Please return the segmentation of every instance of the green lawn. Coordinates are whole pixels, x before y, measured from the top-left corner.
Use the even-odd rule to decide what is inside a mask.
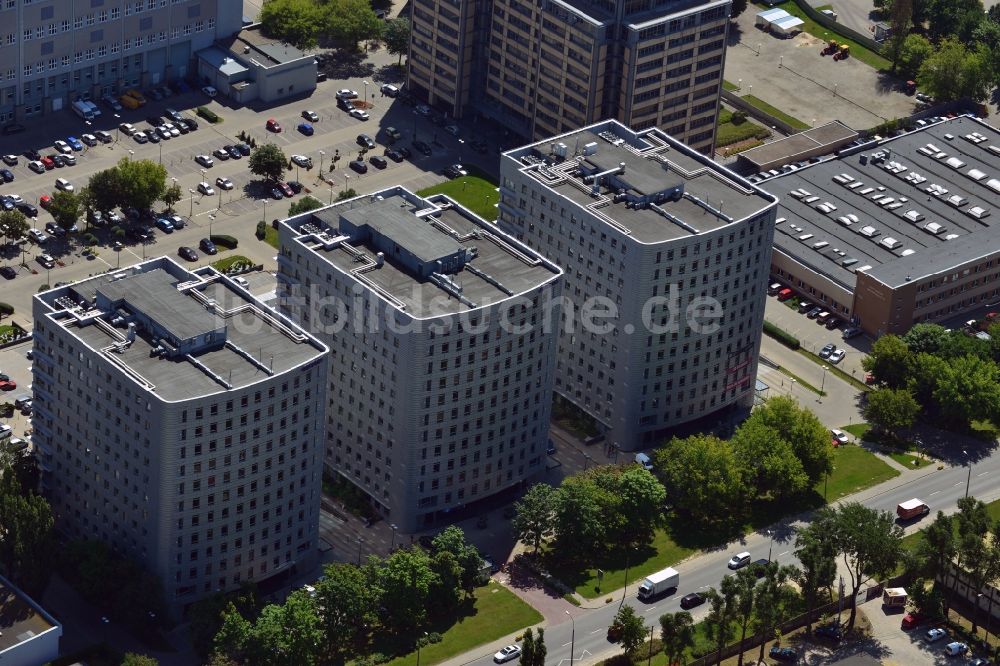
[[[211,265],[220,272],[225,273],[235,264],[241,264],[253,265],[253,262],[247,257],[240,255],[233,255],[214,261]]]
[[[763,506],[750,517],[749,524],[742,527],[743,534],[762,529],[794,512],[818,508],[823,505],[824,484],[830,502],[898,476],[899,472],[865,449],[855,446],[845,446],[834,449],[834,470],[825,485],[822,480],[812,492],[800,501]],[[628,582],[635,582],[654,572],[676,564],[699,550],[719,545],[736,536],[730,533],[714,534],[707,532],[703,526],[688,526],[673,524],[655,531],[652,543],[642,549],[635,561],[629,561]],[[609,553],[606,562],[595,562],[593,568],[578,572],[563,570],[556,566],[549,567],[552,574],[587,599],[595,599],[621,588],[625,583],[624,558],[621,553]],[[604,571],[601,587],[597,587],[597,568]]]
[[[860,423],[858,424],[853,424],[842,426],[841,429],[851,434],[860,440],[864,439],[866,434],[872,429],[869,423]]]
[[[908,468],[915,469],[919,469],[931,464],[931,460],[904,452],[891,452],[887,454],[895,461]]]
[[[439,643],[429,645],[420,649],[420,663],[429,666],[446,660],[480,645],[490,642],[542,621],[543,617],[537,611],[501,585],[491,581],[488,585],[478,588],[475,593],[475,602],[471,613],[458,619],[448,627],[432,627],[441,633],[443,640]],[[416,651],[387,662],[389,666],[408,666],[417,664]],[[375,648],[384,653],[390,653],[385,649]]]
[[[470,175],[450,180],[418,191],[417,195],[424,196],[442,193],[447,195],[488,221],[495,221],[497,217],[497,210],[496,205],[499,199],[499,194],[496,190],[497,184],[471,170]]]
[[[897,476],[901,473],[890,466],[873,454],[859,446],[848,445],[839,447],[834,451],[834,470],[826,487],[828,502],[835,501],[845,496],[878,484]],[[822,495],[824,483],[816,485],[816,491]]]
[[[738,86],[726,80],[723,80],[723,88],[728,91],[732,92],[738,89]]]
[[[280,249],[279,235],[278,230],[273,228],[270,224],[267,224],[263,241],[270,245],[276,249]]]
[[[791,116],[753,95],[745,95],[740,98],[755,107],[780,119],[795,129],[809,129],[811,126],[796,118]],[[793,3],[784,3],[788,5]]]
[[[877,70],[890,70],[891,62],[879,54],[865,47],[851,39],[839,33],[835,33],[811,19],[794,1],[789,0],[774,6],[785,10],[790,14],[803,20],[802,30],[826,42],[834,38],[841,44],[846,44],[850,46],[850,57],[855,58]],[[829,55],[826,60],[830,59]]]
[[[6,325],[0,325],[0,342],[6,342],[15,338],[21,333],[20,329],[14,326]]]
[[[972,435],[989,441],[996,440],[1000,435],[1000,429],[988,420],[974,420],[970,425],[970,431]]]
[[[763,139],[768,137],[772,134],[770,130],[748,120],[738,124],[732,123],[730,119],[723,120],[720,114],[717,131],[717,147],[723,147],[750,139]]]

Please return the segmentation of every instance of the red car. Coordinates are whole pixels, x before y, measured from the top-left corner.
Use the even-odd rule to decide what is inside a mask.
[[[54,161],[51,157],[43,156],[40,160],[47,170],[52,170],[55,165]]]
[[[2,380],[0,383],[0,390],[4,391],[8,391],[13,390],[17,388],[16,382],[9,380]]]
[[[50,195],[42,195],[39,200],[39,206],[46,209],[51,205],[52,199]]]
[[[289,185],[283,182],[279,182],[278,187],[286,197],[290,198],[294,196],[294,192]]]
[[[789,299],[793,296],[793,292],[790,288],[786,288],[778,291],[777,297],[779,301],[784,301]]]
[[[908,613],[903,618],[901,624],[901,629],[907,630],[915,627],[923,621],[923,617],[918,613]]]
[[[278,133],[282,132],[282,126],[273,118],[271,118],[266,121],[266,129],[273,132]]]

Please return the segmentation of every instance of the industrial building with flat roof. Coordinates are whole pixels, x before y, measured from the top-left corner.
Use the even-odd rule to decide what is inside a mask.
[[[73,537],[99,539],[137,561],[162,580],[167,606],[176,616],[190,603],[206,595],[287,574],[293,568],[313,565],[317,551],[327,347],[210,267],[189,271],[165,257],[38,294],[34,297],[33,438],[42,472],[41,487],[51,502],[60,528]]]
[[[329,469],[367,492],[376,510],[405,534],[418,531],[442,519],[453,519],[462,509],[517,486],[545,469],[555,350],[562,273],[558,267],[444,195],[422,198],[399,186],[292,217],[278,225],[281,242],[277,294],[281,309],[331,345],[326,463]]]
[[[759,186],[781,199],[774,241],[772,273],[806,298],[822,304],[835,314],[860,326],[868,334],[902,333],[918,322],[943,320],[1000,300],[1000,217],[990,215],[1000,197],[1000,132],[973,117],[958,117],[919,129],[769,180]]]
[[[629,451],[658,442],[666,432],[734,406],[749,406],[753,399],[767,276],[777,200],[659,129],[635,131],[616,121],[607,121],[502,154],[499,226],[558,263],[566,273],[565,295],[580,314],[597,300],[609,305],[614,314],[605,320],[611,326],[598,331],[580,325],[560,332],[555,391],[593,417],[606,432],[608,444]]]
[[[6,666],[36,666],[54,661],[59,655],[59,641],[62,634],[62,625],[33,600],[2,576],[0,576],[0,662]]]

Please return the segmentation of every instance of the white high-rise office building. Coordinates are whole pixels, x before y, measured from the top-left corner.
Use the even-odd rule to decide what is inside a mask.
[[[593,417],[607,434],[607,443],[627,452],[658,443],[666,432],[734,405],[749,405],[753,398],[777,200],[656,128],[635,132],[613,119],[502,154],[499,226],[560,265],[565,272],[564,294],[579,309],[590,303],[606,302],[616,312],[606,333],[574,327],[560,335],[555,391]]]
[[[412,533],[467,506],[516,486],[545,469],[556,336],[545,317],[557,318],[562,273],[554,264],[443,195],[422,198],[398,187],[331,205],[281,222],[278,292],[281,307],[333,349],[328,385],[327,468],[365,491],[378,511],[401,531]]]
[[[38,294],[34,298],[33,441],[38,450],[43,492],[50,499],[59,528],[72,537],[102,540],[161,578],[166,603],[175,615],[203,596],[284,575],[316,563],[320,499],[328,348],[210,267],[189,271],[169,259],[161,258]]]

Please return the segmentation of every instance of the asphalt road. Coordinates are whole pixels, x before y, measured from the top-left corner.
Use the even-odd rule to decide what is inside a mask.
[[[941,470],[931,467],[917,472],[912,471],[851,498],[856,499],[873,508],[894,513],[896,504],[917,496],[929,504],[933,513],[922,520],[905,526],[907,533],[917,530],[929,523],[938,509],[949,513],[957,510],[957,501],[965,495],[968,480],[971,495],[988,502],[1000,497],[1000,454],[988,455],[990,451],[969,450],[969,457]],[[722,577],[730,572],[725,565],[734,553],[744,550],[749,551],[754,559],[771,557],[782,564],[799,564],[793,554],[795,527],[804,523],[793,523],[786,526],[776,526],[773,542],[766,533],[751,534],[742,541],[733,543],[727,548],[703,554],[678,565],[681,576],[678,591],[651,603],[643,603],[635,597],[635,584],[627,588],[624,602],[632,606],[645,620],[647,626],[658,626],[659,615],[680,610],[679,601],[685,594],[718,586]],[[581,608],[572,612],[576,622],[568,620],[546,628],[547,665],[569,664],[571,641],[574,637],[574,663],[587,664],[621,651],[618,647],[608,642],[606,636],[607,629],[619,607],[621,590],[614,602],[591,610]],[[492,664],[492,651],[465,661],[477,666]],[[692,611],[697,622],[707,613],[707,604]],[[849,580],[841,563],[842,573],[848,586]],[[970,476],[970,467],[962,463],[972,461]]]

